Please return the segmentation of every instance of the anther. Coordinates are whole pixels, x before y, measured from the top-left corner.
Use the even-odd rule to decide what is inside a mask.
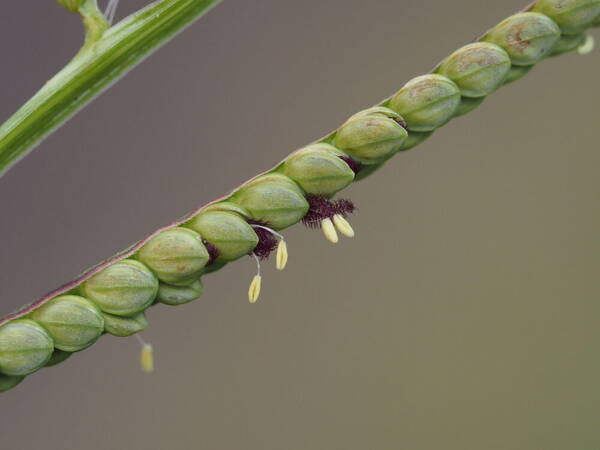
[[[585,40],[577,49],[578,54],[581,55],[586,55],[592,52],[594,48],[595,44],[595,41],[592,35],[587,35]]]
[[[140,365],[143,372],[150,373],[154,371],[154,366],[153,349],[152,345],[144,341],[144,339],[138,334],[135,335],[139,342],[141,346],[140,361]]]
[[[331,219],[330,218],[326,218],[321,221],[321,228],[326,239],[332,243],[338,243],[338,236],[335,228]]]
[[[277,270],[283,270],[287,264],[288,256],[287,246],[286,241],[282,239],[279,243],[277,248],[276,259],[276,266]]]
[[[260,270],[260,261],[258,257],[253,253],[252,255],[256,261],[257,267],[257,274],[253,278],[249,286],[248,293],[248,298],[250,303],[256,303],[259,297],[261,288],[261,282],[262,282]]]
[[[340,214],[333,215],[333,223],[339,232],[343,235],[350,238],[354,237],[355,233],[349,222]]]

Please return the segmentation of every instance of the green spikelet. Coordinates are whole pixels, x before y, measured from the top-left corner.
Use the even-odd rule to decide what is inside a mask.
[[[250,219],[250,212],[238,205],[230,201],[221,201],[219,202],[213,203],[203,208],[202,211],[206,212],[211,211],[220,211],[234,213],[246,219]]]
[[[235,213],[223,211],[202,211],[185,225],[198,233],[208,242],[216,247],[218,251],[218,261],[222,261],[229,262],[239,258],[249,253],[258,244],[258,237],[247,221]]]
[[[49,301],[32,313],[32,318],[46,329],[54,341],[55,348],[69,352],[73,352],[82,350],[93,344],[100,336],[104,328],[104,321],[99,309],[91,302],[85,298],[73,295],[61,295]]]
[[[180,227],[175,227],[161,232],[152,238],[139,250],[137,258],[151,269],[161,282],[177,285],[188,285],[192,283],[198,278],[209,259],[209,254],[202,242],[201,236],[193,230]]]
[[[552,49],[560,36],[560,30],[557,24],[545,15],[533,12],[524,12],[509,17],[496,26],[484,37],[484,41],[493,43],[503,48],[510,57],[513,65],[522,66],[533,65],[546,56]]]
[[[0,374],[0,392],[4,392],[9,390],[15,387],[24,380],[25,376],[13,376]]]
[[[161,283],[158,292],[158,300],[164,304],[173,306],[186,304],[201,297],[203,293],[203,286],[202,281],[198,280],[188,286],[174,286]]]
[[[579,34],[587,28],[591,26],[600,14],[600,0],[538,0],[533,8],[534,11],[544,14],[557,23],[563,34]]]
[[[73,353],[71,352],[60,350],[55,348],[55,349],[47,363],[46,362],[45,367],[51,367],[63,362],[72,356]]]
[[[54,349],[54,345],[52,339],[43,327],[32,320],[28,319],[14,320],[0,327],[0,373],[7,375],[20,376],[27,375],[35,371],[44,366],[51,356]]]
[[[306,192],[310,194],[330,196],[346,187],[354,180],[354,173],[350,168],[340,157],[347,155],[331,145],[323,143],[311,145],[297,151],[288,157],[285,161],[282,168],[283,173],[288,176],[293,180]]]
[[[104,313],[102,313],[104,320],[104,330],[111,335],[122,337],[130,336],[144,330],[148,327],[148,321],[144,312],[140,312],[131,316],[120,316]]]
[[[250,182],[239,190],[234,197],[235,201],[250,212],[253,220],[266,224],[275,229],[282,229],[298,222],[308,211],[309,206],[300,188],[289,178],[283,175],[275,174],[268,174],[259,177]]]
[[[158,289],[158,280],[147,266],[138,261],[127,259],[112,264],[93,276],[82,284],[80,289],[83,296],[94,302],[102,311],[111,314],[129,316],[144,310],[151,304],[155,297]]]
[[[533,65],[527,66],[518,66],[512,65],[504,81],[504,84],[508,84],[518,80],[525,76],[534,66]]]
[[[585,42],[586,38],[586,34],[580,33],[582,34],[566,35],[562,35],[556,43],[549,54],[549,56],[558,56],[565,53],[575,50]]]
[[[458,86],[448,78],[438,74],[429,74],[414,78],[410,81],[393,96],[389,104],[390,108],[402,115],[407,123],[409,131],[425,132],[432,131],[448,122],[453,116],[460,102],[461,95]]]
[[[503,49],[494,44],[482,42],[467,45],[457,50],[442,62],[437,72],[451,79],[459,88],[463,97],[477,98],[487,96],[501,86],[511,66],[510,57]]]
[[[350,117],[336,132],[333,143],[336,147],[350,155],[354,159],[362,163],[371,164],[383,162],[395,153],[399,151],[408,134],[405,128],[405,122],[401,115],[389,108],[378,106],[360,112]]]
[[[471,112],[477,108],[482,104],[486,97],[471,98],[467,97],[462,97],[460,103],[455,112],[454,117],[458,117],[466,114]]]

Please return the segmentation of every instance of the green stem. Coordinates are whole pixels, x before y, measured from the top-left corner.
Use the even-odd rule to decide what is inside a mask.
[[[97,42],[102,36],[109,26],[108,22],[98,7],[97,0],[85,0],[85,1],[78,11],[82,17],[83,23],[86,31],[85,42],[78,55],[85,52]]]
[[[59,72],[51,79],[26,103],[0,127],[0,177],[52,132],[142,60],[221,0],[159,0],[136,12],[110,28],[97,9],[95,0],[87,0],[80,9],[86,28],[86,40],[80,52]]]

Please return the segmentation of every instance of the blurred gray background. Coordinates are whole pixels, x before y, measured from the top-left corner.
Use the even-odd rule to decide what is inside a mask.
[[[586,57],[572,54],[543,62],[522,81],[501,89],[472,114],[454,121],[417,149],[395,157],[382,171],[344,191],[361,209],[352,219],[358,236],[330,246],[319,233],[297,226],[285,232],[291,256],[287,270],[277,274],[272,260],[265,265],[262,296],[256,305],[247,304],[246,291],[255,267],[248,257],[205,279],[205,295],[199,302],[178,308],[156,307],[149,312],[151,326],[144,335],[155,347],[157,371],[147,376],[138,369],[139,344],[133,339],[107,337],[61,366],[36,373],[0,400],[1,449],[143,449],[338,449],[551,450],[600,448],[600,281],[598,117],[600,62],[597,51]],[[59,130],[1,180],[0,314],[8,313],[189,210],[224,193],[301,146],[327,133],[351,114],[391,94],[403,84],[520,7],[525,0],[385,1],[227,0],[171,42]],[[0,37],[2,59],[0,109],[4,120],[71,57],[82,41],[79,20],[51,1],[3,2]],[[123,0],[118,18],[146,4],[145,0]]]

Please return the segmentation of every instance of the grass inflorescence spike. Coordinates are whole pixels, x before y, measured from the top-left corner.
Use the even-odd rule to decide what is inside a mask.
[[[329,135],[294,152],[273,168],[251,179],[228,194],[190,213],[181,219],[153,233],[128,249],[91,269],[79,277],[20,310],[0,320],[0,391],[10,390],[34,371],[65,361],[72,353],[90,347],[103,333],[119,336],[136,335],[148,326],[145,311],[154,304],[183,305],[201,297],[204,289],[200,278],[248,254],[256,261],[257,271],[251,280],[247,294],[251,304],[258,300],[262,284],[260,261],[276,251],[276,269],[284,269],[288,258],[288,247],[280,231],[301,221],[310,227],[320,228],[329,241],[338,243],[339,235],[353,237],[355,233],[347,218],[356,209],[352,200],[335,198],[336,194],[352,183],[373,174],[396,154],[414,147],[427,139],[442,125],[477,108],[488,95],[526,75],[537,64],[546,58],[579,49],[582,54],[591,50],[593,41],[585,36],[587,27],[600,25],[600,0],[540,0],[499,23],[478,40],[453,52],[430,72],[410,80],[392,96],[377,105],[354,114]],[[142,342],[141,365],[146,372],[153,369],[151,346]]]

